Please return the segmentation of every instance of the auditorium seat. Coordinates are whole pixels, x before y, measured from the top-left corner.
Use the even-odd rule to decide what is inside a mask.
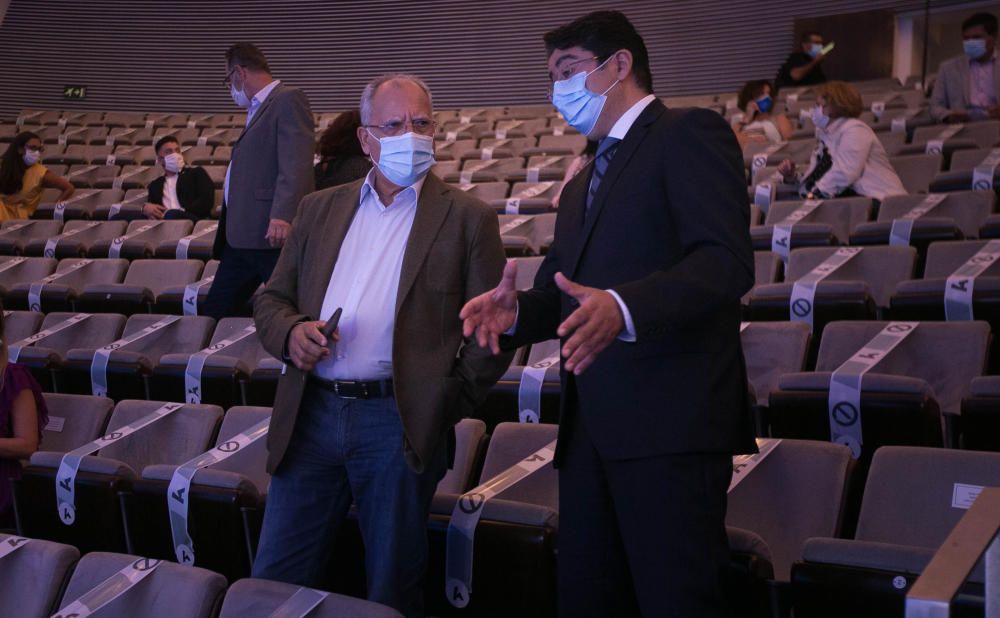
[[[458,422],[454,428],[456,436],[456,450],[453,465],[446,471],[445,475],[437,485],[436,492],[459,495],[470,489],[475,478],[478,478],[479,467],[482,453],[487,441],[486,424],[479,419],[465,418]]]
[[[942,168],[944,161],[941,154],[909,154],[889,158],[889,163],[896,172],[906,191],[911,194],[929,192],[931,182]]]
[[[502,133],[506,131],[507,137],[500,138],[493,136],[480,138],[478,146],[481,149],[491,148],[495,150],[509,150],[513,156],[521,157],[523,150],[537,145],[537,139],[533,135],[526,137],[522,129],[518,127],[509,129],[497,129]]]
[[[219,260],[211,260],[206,263],[199,280],[191,284],[166,286],[157,294],[155,310],[162,313],[174,313],[188,315],[198,315],[198,308],[204,302],[211,287],[210,278],[214,280],[214,276],[218,268]],[[184,292],[189,289],[192,295],[188,298]]]
[[[214,320],[201,316],[183,316],[177,320],[131,343],[122,345],[111,351],[107,367],[107,395],[115,400],[146,397],[148,392],[146,381],[164,354],[192,352],[205,348],[214,326]],[[91,369],[98,349],[86,347],[70,349],[66,356],[64,379],[60,379],[60,391],[87,394],[94,392]],[[169,316],[158,314],[136,314],[127,320],[122,337],[129,337]]]
[[[96,439],[103,435],[115,403],[108,398],[83,395],[62,394],[45,392],[43,396],[49,412],[49,422],[43,429],[43,435],[39,449],[52,452],[65,453]]]
[[[63,223],[59,221],[25,220],[8,220],[0,224],[0,255],[21,255],[24,251],[26,245],[32,238],[47,238],[58,234],[62,231]]]
[[[946,146],[948,141],[969,141],[979,148],[988,148],[1000,140],[1000,121],[992,120],[971,122],[962,124],[960,130],[946,141]],[[921,146],[934,139],[938,139],[942,132],[958,125],[938,125],[915,128],[911,144]]]
[[[123,234],[128,223],[122,221],[90,221],[72,220],[66,222],[62,228],[61,232],[48,237],[34,237],[27,240],[22,251],[25,255],[38,256],[49,254],[48,257],[63,258],[84,256],[93,243],[105,239],[110,240]]]
[[[484,201],[506,198],[509,191],[509,184],[506,182],[476,182],[478,183],[459,184],[458,188],[464,191],[468,194]]]
[[[112,152],[112,146],[103,144],[99,145],[89,145],[89,142],[81,142],[76,144],[70,143],[60,158],[60,162],[72,165],[86,164],[105,165],[108,157]]]
[[[471,136],[467,138],[461,138],[450,141],[435,141],[435,158],[440,154],[443,160],[451,159],[460,162],[463,154],[476,148],[477,139]]]
[[[515,215],[499,214],[499,218],[501,238],[508,256],[514,256],[537,255],[545,252],[552,242],[554,234],[554,226],[556,213],[545,213],[536,215]]]
[[[741,339],[746,365],[748,381],[755,397],[755,402],[758,408],[767,408],[770,391],[776,389],[780,378],[783,374],[805,371],[811,334],[808,325],[802,322],[761,322],[748,322],[745,328],[741,328]]]
[[[802,218],[794,222],[791,232],[790,248],[847,244],[851,233],[856,227],[870,219],[872,208],[872,200],[864,197],[824,199],[820,205]],[[775,225],[783,224],[790,215],[806,204],[802,200],[788,200],[773,203],[767,211],[764,224],[750,229],[755,250],[771,250]]]
[[[176,138],[181,146],[191,146],[196,144],[201,133],[201,129],[194,127],[189,128],[186,126],[188,122],[186,116],[182,120],[178,117],[178,125],[159,129],[154,133],[153,142],[154,146],[159,139],[169,136]]]
[[[542,182],[515,182],[508,198],[489,200],[488,203],[500,213],[509,214],[537,214],[552,211],[552,201],[560,192],[562,188],[562,183],[557,181],[546,181]]]
[[[176,241],[192,232],[193,222],[187,219],[169,220],[151,220],[141,219],[129,222],[124,235],[111,239],[104,239],[96,241],[90,246],[87,253],[92,258],[119,257],[132,260],[152,257],[160,244],[164,242]],[[119,255],[110,255],[112,249],[116,250]]]
[[[14,617],[51,616],[57,609],[57,603],[73,569],[80,557],[80,552],[73,546],[36,539],[21,543],[20,537],[0,533],[0,545],[18,543],[20,547],[0,560],[0,579],[3,583],[4,593],[0,595],[0,615]]]
[[[213,154],[214,146],[207,145],[201,145],[189,146],[181,150],[186,164],[195,165],[211,165],[214,161]]]
[[[132,221],[138,219],[146,219],[143,209],[149,195],[145,188],[130,188],[125,191],[124,197],[118,202],[98,206],[91,215],[94,220],[109,220],[113,218],[124,221]]]
[[[148,522],[139,522],[127,532],[124,528],[120,493],[129,493],[132,483],[146,466],[158,464],[180,464],[207,450],[211,444],[223,415],[222,409],[216,406],[187,404],[135,432],[105,446],[92,455],[83,456],[74,482],[75,521],[68,525],[62,521],[55,490],[56,474],[64,453],[40,451],[33,454],[21,480],[14,483],[14,497],[24,535],[73,544],[84,552],[99,550],[120,551],[126,547],[127,534],[142,535]],[[106,436],[114,436],[115,431],[146,417],[163,406],[165,402],[124,399],[117,404],[108,423]]]
[[[751,295],[753,291],[757,286],[776,283],[782,280],[783,276],[783,263],[778,255],[769,251],[754,251],[755,287],[746,293],[741,300],[742,305],[747,306]]]
[[[121,166],[116,164],[112,165],[84,165],[72,165],[66,177],[76,188],[95,188],[103,181],[104,186],[110,186],[113,181],[121,172]]]
[[[958,443],[961,448],[972,450],[1000,452],[1000,376],[991,375],[974,378],[970,384],[969,395],[963,400],[957,426],[959,434]]]
[[[81,311],[98,312],[116,312],[128,315],[139,312],[151,312],[159,294],[169,288],[187,285],[198,280],[205,264],[199,260],[140,259],[132,262],[122,283],[95,283],[86,286],[75,303]],[[185,221],[188,230],[191,224]]]
[[[587,143],[586,136],[578,134],[569,134],[565,135],[541,135],[539,138],[538,146],[533,148],[526,148],[523,152],[524,156],[529,157],[539,155],[547,156],[558,155],[578,155],[582,153],[586,147]]]
[[[136,145],[126,144],[119,144],[114,147],[113,159],[108,159],[113,163],[123,165],[140,165],[145,164],[146,156],[145,147]]]
[[[1000,454],[913,447],[885,446],[875,453],[865,490],[856,532],[852,539],[819,537],[807,540],[802,549],[801,560],[793,566],[792,573],[796,616],[903,617],[904,599],[914,582],[962,516],[981,487],[1000,485]],[[983,595],[983,573],[980,565],[959,594]]]
[[[227,144],[215,147],[213,154],[213,163],[216,165],[228,165],[231,157],[232,148]]]
[[[478,153],[478,149],[463,154],[463,160],[459,172],[446,175],[444,181],[459,184],[466,182],[477,182],[504,181],[523,172],[525,168],[524,158],[511,156],[503,158],[482,159],[478,157],[469,158],[468,155]]]
[[[145,124],[145,114],[134,112],[121,112],[109,111],[104,114],[103,122],[105,126],[114,127],[143,127]]]
[[[0,256],[0,293],[6,298],[9,291],[19,284],[33,281],[49,275],[55,270],[57,263],[54,259],[48,258],[13,256]],[[9,308],[22,308],[11,304]]]
[[[221,610],[220,618],[243,618],[249,616],[269,616],[278,615],[277,610],[300,590],[299,586],[275,581],[245,578],[234,582],[227,591]],[[365,600],[338,594],[330,593],[307,614],[312,618],[402,618],[401,614],[391,608]]]
[[[68,311],[76,308],[80,296],[86,287],[92,285],[116,284],[122,281],[129,266],[128,260],[119,259],[95,259],[67,258],[59,261],[58,266],[50,277],[36,276],[29,281],[18,283],[8,290],[6,298],[9,305],[13,307],[44,311]]]
[[[206,261],[211,259],[219,221],[205,219],[195,222],[193,228],[188,233],[181,237],[164,239],[156,244],[154,253],[155,257],[162,259],[178,259],[178,245],[182,237],[191,236],[187,246],[187,257]]]
[[[9,345],[19,341],[38,332],[45,316],[39,313],[30,311],[18,311],[4,310],[4,336]]]
[[[265,434],[227,459],[195,472],[187,494],[188,520],[187,531],[193,542],[194,564],[223,574],[230,581],[249,576],[263,515],[263,504],[270,478],[266,471],[267,450]],[[141,479],[133,483],[132,491],[124,502],[132,550],[146,556],[175,561],[176,557],[168,509],[168,486],[179,464],[184,462],[148,465],[141,471]],[[240,434],[270,419],[271,409],[262,407],[233,407],[225,414],[213,448],[223,447]]]
[[[99,348],[114,341],[121,336],[126,320],[124,315],[116,314],[93,314],[88,318],[68,325],[63,324],[76,313],[54,312],[44,315],[44,320],[33,334],[63,325],[63,329],[31,342],[24,342],[25,337],[8,339],[9,343],[21,345],[16,361],[30,369],[44,391],[62,392],[61,373],[64,368],[68,351],[77,348]],[[43,314],[36,314],[40,319]]]
[[[94,186],[98,188],[135,189],[142,189],[146,187],[154,180],[163,174],[162,168],[154,167],[150,162],[140,164],[126,164],[115,177],[104,177],[95,181]]]
[[[217,189],[222,189],[227,170],[227,166],[223,165],[210,165],[208,166],[203,166],[203,168],[208,174]]]
[[[223,576],[204,569],[163,562],[140,583],[105,605],[99,615],[116,616],[142,616],[146,618],[173,618],[179,616],[194,618],[211,618],[219,609],[226,587],[226,581]],[[73,573],[59,607],[65,607],[123,569],[130,568],[138,570],[149,568],[154,562],[138,556],[114,553],[94,552],[83,556]]]

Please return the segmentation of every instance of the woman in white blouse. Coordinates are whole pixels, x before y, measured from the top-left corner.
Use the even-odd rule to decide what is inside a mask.
[[[881,200],[888,196],[906,194],[904,187],[889,161],[887,153],[872,129],[857,118],[863,110],[862,98],[854,87],[844,82],[832,81],[816,87],[816,103],[811,117],[816,128],[817,146],[812,155],[808,168],[802,173],[797,173],[795,164],[789,160],[783,160],[778,169],[787,183],[799,184],[799,194],[809,199],[859,195]]]

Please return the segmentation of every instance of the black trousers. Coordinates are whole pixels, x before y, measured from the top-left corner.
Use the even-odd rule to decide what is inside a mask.
[[[573,419],[560,463],[560,509],[558,596],[559,615],[566,618],[603,617],[691,618],[729,616],[724,595],[724,583],[729,563],[729,549],[725,529],[726,495],[732,472],[732,458],[727,455],[678,454],[626,460],[605,460],[599,455],[586,431],[585,424],[579,417]]]
[[[280,254],[280,249],[236,249],[227,244],[223,250],[219,266],[206,299],[199,313],[218,319],[224,318],[246,314],[243,309],[261,283],[265,283],[270,277]]]

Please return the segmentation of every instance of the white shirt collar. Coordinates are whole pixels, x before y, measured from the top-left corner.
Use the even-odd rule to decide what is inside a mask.
[[[394,206],[401,197],[406,200],[412,199],[412,203],[416,203],[419,199],[422,188],[427,176],[426,175],[396,194],[393,203]],[[376,167],[373,167],[367,174],[360,193],[360,200],[363,205],[369,195],[373,193],[376,198],[377,202],[382,208],[386,208],[374,187]]]
[[[272,81],[260,89],[252,98],[252,106],[256,107],[263,103],[272,91],[281,83],[280,80],[272,80]]]
[[[637,118],[646,107],[655,100],[655,96],[651,94],[639,100],[618,119],[609,132],[608,137],[623,139]]]

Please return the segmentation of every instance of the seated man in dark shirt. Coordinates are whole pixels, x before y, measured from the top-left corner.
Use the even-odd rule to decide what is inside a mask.
[[[195,221],[209,217],[214,203],[215,191],[213,182],[206,171],[201,167],[185,165],[178,140],[172,136],[165,136],[157,141],[155,148],[158,163],[166,173],[149,184],[147,202],[143,207],[143,212],[149,219],[178,219],[187,218]]]
[[[824,40],[822,35],[816,32],[808,32],[803,35],[800,41],[800,49],[789,56],[779,70],[775,83],[775,89],[778,90],[784,87],[792,87],[821,84],[828,81],[822,69],[821,64],[825,56],[821,51],[824,45]]]

